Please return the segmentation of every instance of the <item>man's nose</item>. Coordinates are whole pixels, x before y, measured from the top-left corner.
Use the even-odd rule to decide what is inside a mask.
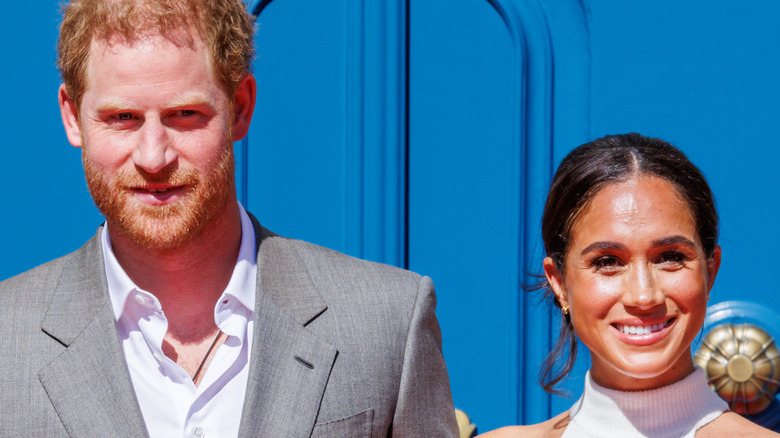
[[[151,118],[144,121],[143,125],[140,129],[138,141],[132,155],[133,160],[135,165],[150,173],[156,173],[163,169],[177,159],[177,152],[171,147],[170,140],[168,131],[162,122],[155,119]]]
[[[639,263],[631,268],[628,276],[624,277],[625,281],[623,285],[622,302],[626,307],[651,308],[664,302],[665,296],[657,280],[651,267],[644,263]]]

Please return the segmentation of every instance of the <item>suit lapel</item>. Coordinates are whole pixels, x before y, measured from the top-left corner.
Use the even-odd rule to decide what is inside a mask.
[[[76,252],[65,267],[41,326],[42,330],[66,347],[63,353],[39,371],[39,378],[62,422],[70,436],[140,436],[147,435],[143,418],[137,403],[117,333],[108,295],[104,272],[99,230],[97,235]]]
[[[239,436],[310,436],[337,352],[336,348],[313,334],[305,326],[325,312],[327,307],[310,277],[305,264],[293,246],[293,241],[276,236],[260,226],[252,216],[258,248],[258,286],[254,316],[254,336],[247,391]]]

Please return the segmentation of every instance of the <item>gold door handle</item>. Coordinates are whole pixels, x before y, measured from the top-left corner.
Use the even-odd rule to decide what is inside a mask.
[[[780,387],[780,351],[771,335],[756,325],[750,324],[722,324],[714,327],[707,333],[694,357],[694,362],[704,370],[711,388],[729,403],[731,410],[743,415],[755,415],[765,410],[775,398]]]

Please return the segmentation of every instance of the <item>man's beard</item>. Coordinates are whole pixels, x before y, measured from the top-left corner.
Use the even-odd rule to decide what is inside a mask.
[[[227,142],[219,156],[218,161],[209,174],[201,174],[191,169],[182,169],[175,163],[157,173],[152,174],[138,167],[120,170],[113,178],[106,178],[89,160],[83,151],[82,157],[88,188],[96,205],[112,228],[147,249],[175,249],[199,236],[210,222],[224,209],[230,199],[234,184],[234,159],[231,142]],[[134,199],[132,187],[142,187],[156,182],[174,186],[186,186],[188,191],[173,203],[164,205],[153,205],[143,204]]]

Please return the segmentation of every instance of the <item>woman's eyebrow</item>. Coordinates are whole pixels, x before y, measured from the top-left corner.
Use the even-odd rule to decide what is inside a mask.
[[[590,244],[579,253],[582,255],[592,251],[605,250],[614,250],[621,251],[626,249],[625,245],[616,242],[604,241],[600,241]],[[681,244],[692,247],[695,247],[695,243],[686,237],[679,235],[653,240],[652,244],[653,247],[657,247]]]
[[[677,236],[672,236],[655,240],[653,242],[653,247],[681,244],[688,246],[695,247],[695,243],[689,239],[685,237],[680,235],[675,235]]]
[[[581,256],[591,251],[612,249],[610,250],[625,250],[625,246],[619,243],[615,242],[603,241],[595,242],[589,245],[581,251]]]

